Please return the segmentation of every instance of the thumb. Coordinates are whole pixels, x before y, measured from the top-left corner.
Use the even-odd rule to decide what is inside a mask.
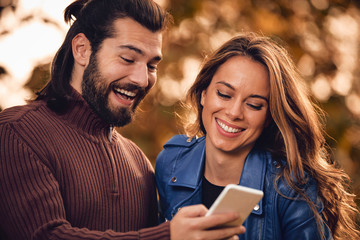
[[[200,217],[205,216],[205,215],[208,211],[208,210],[204,205],[200,204],[197,205],[187,206],[180,209],[177,214],[179,214],[183,216],[184,217]]]

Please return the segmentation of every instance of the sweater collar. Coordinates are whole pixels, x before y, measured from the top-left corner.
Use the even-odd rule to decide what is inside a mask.
[[[71,89],[71,95],[72,99],[70,100],[69,105],[67,110],[61,117],[66,121],[73,127],[82,131],[86,134],[96,137],[103,137],[111,141],[112,132],[114,129],[107,123],[96,113],[92,109],[79,92],[72,88]]]

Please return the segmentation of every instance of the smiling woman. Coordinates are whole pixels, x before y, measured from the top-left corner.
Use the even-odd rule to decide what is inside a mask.
[[[266,68],[261,64],[245,56],[234,56],[220,66],[214,75],[210,84],[202,93],[200,102],[203,109],[202,114],[202,122],[207,135],[208,140],[206,146],[209,158],[215,157],[218,150],[235,153],[241,152],[243,157],[238,163],[243,165],[246,156],[253,147],[266,125],[270,120],[268,107],[269,91],[269,78]],[[236,174],[235,179],[219,179],[220,185],[224,186],[232,182],[238,182],[240,175]],[[205,167],[205,176],[209,174],[211,167]]]
[[[326,153],[324,138],[320,118],[317,114],[319,110],[311,101],[302,79],[285,49],[269,38],[252,33],[244,33],[229,40],[207,57],[187,96],[189,113],[196,112],[197,118],[193,123],[184,118],[186,135],[177,135],[167,142],[156,160],[155,171],[156,181],[159,192],[162,218],[170,220],[177,209],[189,205],[203,203],[209,208],[220,192],[211,189],[221,189],[230,184],[236,184],[264,191],[264,197],[245,222],[246,232],[240,239],[284,239],[288,240],[309,239],[356,239],[360,236],[355,221],[359,214],[355,207],[354,195],[347,192],[349,177],[330,160]]]

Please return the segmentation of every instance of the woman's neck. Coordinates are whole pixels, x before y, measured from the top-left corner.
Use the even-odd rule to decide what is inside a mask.
[[[246,158],[249,152],[240,152],[236,154],[232,154],[224,152],[217,150],[206,148],[206,156],[204,176],[205,176],[207,180],[213,184],[220,186],[225,186],[229,184],[237,184],[239,183],[245,161]]]
[[[213,184],[220,186],[225,186],[229,184],[239,184],[245,161],[246,157],[250,152],[253,147],[250,146],[227,152],[217,148],[212,144],[206,141],[205,162],[205,168],[204,175],[207,180]]]

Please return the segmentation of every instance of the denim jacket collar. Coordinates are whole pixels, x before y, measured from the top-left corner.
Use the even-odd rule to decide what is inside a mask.
[[[168,184],[172,186],[188,187],[194,189],[198,187],[201,182],[205,160],[205,137],[193,140],[186,145],[189,149],[192,145],[191,157],[181,158],[182,154],[179,154],[176,166],[173,170],[172,178]],[[272,159],[269,153],[254,148],[249,154],[246,159],[240,180],[239,185],[264,191],[264,181],[267,162]],[[252,212],[256,214],[261,214],[263,211],[262,199],[256,208]],[[193,145],[197,142],[199,143],[194,146]],[[196,161],[196,159],[200,159],[200,161]]]
[[[205,137],[200,137],[202,138],[194,139],[190,142],[186,142],[186,146],[190,152],[191,155],[185,158],[182,158],[182,154],[179,154],[176,163],[176,167],[174,167],[173,176],[169,184],[173,186],[178,186],[187,187],[195,189],[201,181],[203,173],[203,169],[205,161]],[[196,143],[199,143],[194,146],[192,146]],[[198,158],[201,161],[197,161]],[[175,177],[176,181],[173,180]]]

